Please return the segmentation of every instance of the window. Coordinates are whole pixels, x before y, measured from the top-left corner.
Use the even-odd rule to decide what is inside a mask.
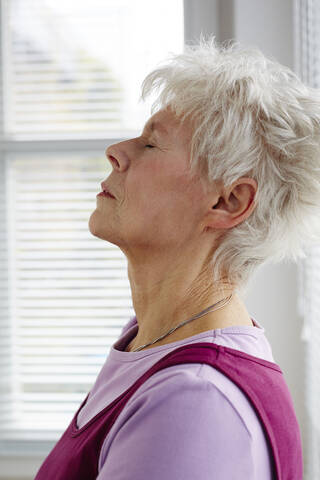
[[[306,258],[299,262],[298,266],[299,278],[299,310],[304,322],[304,327],[302,333],[302,339],[306,342],[305,373],[305,395],[307,415],[306,429],[307,433],[307,440],[305,464],[305,479],[311,479],[320,478],[320,415],[319,410],[320,388],[320,319],[320,278],[319,274],[320,268],[320,245],[315,245],[309,250]],[[295,28],[295,69],[304,82],[315,89],[320,87],[320,4],[311,0],[295,0],[294,8]]]
[[[1,382],[0,419],[0,453],[48,453],[59,438],[96,379],[109,350],[134,312],[132,306],[126,259],[118,247],[94,237],[88,230],[88,220],[96,205],[96,195],[101,189],[99,184],[111,174],[111,167],[104,154],[108,144],[139,134],[150,113],[150,104],[139,102],[140,86],[144,76],[170,53],[183,51],[184,41],[183,0],[138,0],[0,0],[1,4],[0,99],[0,193],[1,197],[0,276],[1,287],[0,320],[0,354]]]

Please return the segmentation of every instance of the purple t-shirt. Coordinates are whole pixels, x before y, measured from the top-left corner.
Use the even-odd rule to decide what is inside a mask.
[[[99,457],[99,472],[97,480],[119,480],[123,479],[144,480],[143,471],[152,472],[152,480],[176,480],[177,463],[183,480],[198,478],[205,480],[230,480],[237,471],[237,480],[271,480],[271,459],[263,428],[251,404],[241,389],[225,375],[205,363],[178,364],[164,369],[151,377],[135,392],[119,415],[105,439]],[[81,427],[125,391],[157,361],[179,346],[200,342],[209,342],[232,348],[274,363],[271,347],[264,333],[265,329],[251,316],[254,326],[235,326],[207,331],[182,340],[138,352],[124,352],[125,347],[137,333],[138,326],[134,315],[123,329],[120,337],[111,348],[108,356],[91,390],[87,401],[77,416],[77,428]]]

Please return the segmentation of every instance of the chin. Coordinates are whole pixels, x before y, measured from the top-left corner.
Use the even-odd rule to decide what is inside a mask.
[[[99,219],[99,215],[95,215],[95,212],[93,212],[90,217],[88,223],[88,227],[91,234],[96,237],[118,246],[117,241],[117,237],[115,237],[111,230],[106,230],[106,225],[102,225],[101,218],[101,216]],[[104,226],[104,228],[101,227]]]
[[[91,234],[99,238],[104,239],[104,232],[102,231],[101,224],[101,218],[99,219],[95,213],[96,213],[96,209],[91,215],[88,222],[88,227]]]

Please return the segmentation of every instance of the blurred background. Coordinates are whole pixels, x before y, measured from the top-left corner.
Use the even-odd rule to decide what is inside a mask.
[[[60,437],[93,384],[113,344],[133,313],[126,259],[118,247],[94,237],[88,230],[88,220],[95,207],[100,184],[112,171],[104,153],[109,144],[138,135],[150,115],[152,96],[146,104],[139,101],[141,83],[146,74],[173,53],[182,52],[185,44],[197,44],[200,34],[214,34],[219,42],[232,39],[254,46],[291,68],[310,86],[319,87],[320,75],[320,2],[307,0],[0,0],[0,357],[0,480],[32,480],[43,461]],[[261,266],[251,283],[246,300],[247,309],[264,327],[276,361],[282,369],[293,398],[303,440],[305,480],[320,479],[320,273],[320,247],[315,246],[299,264],[287,263]]]

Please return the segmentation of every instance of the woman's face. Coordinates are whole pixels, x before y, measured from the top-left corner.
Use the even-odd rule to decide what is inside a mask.
[[[107,148],[106,155],[113,168],[111,175],[104,182],[116,198],[97,196],[97,206],[89,221],[89,228],[92,234],[117,245],[126,253],[138,254],[140,250],[146,254],[149,250],[158,253],[181,247],[199,232],[199,221],[201,213],[205,213],[205,199],[199,176],[193,179],[188,170],[190,150],[189,145],[191,130],[188,124],[181,125],[170,109],[157,111],[147,122],[141,136],[114,144]]]

